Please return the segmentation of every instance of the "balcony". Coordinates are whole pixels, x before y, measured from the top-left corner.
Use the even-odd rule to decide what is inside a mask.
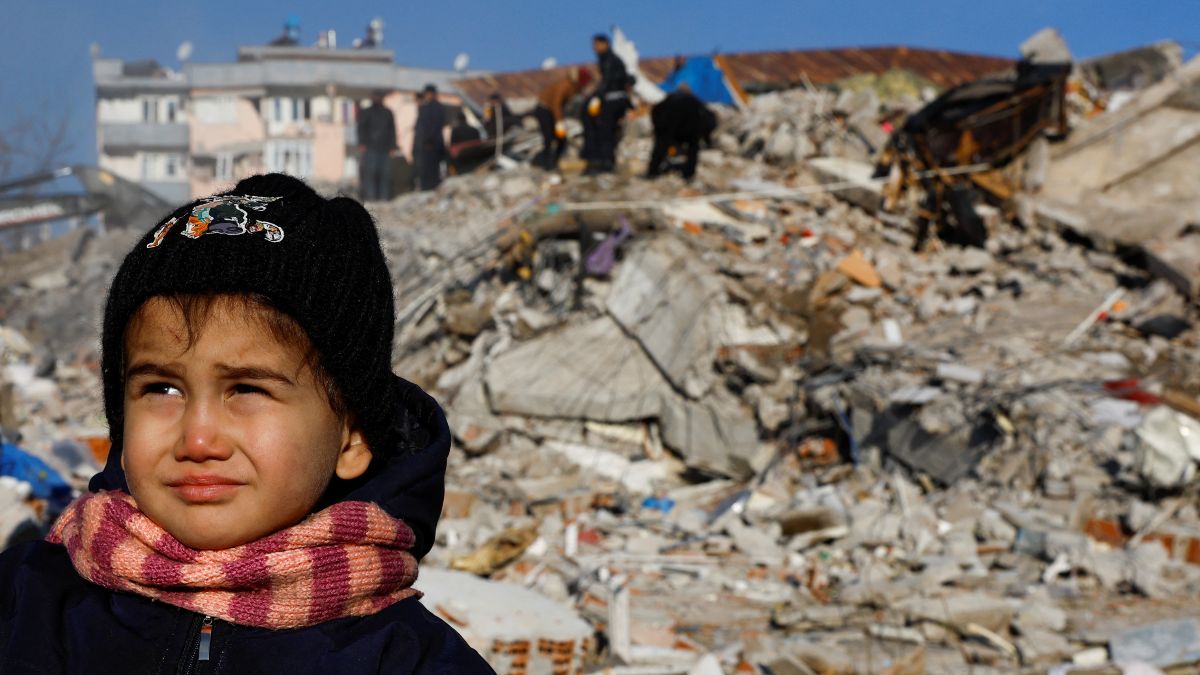
[[[107,150],[122,148],[127,149],[154,150],[187,150],[189,143],[189,130],[187,124],[113,123],[100,124],[100,131],[103,147]]]

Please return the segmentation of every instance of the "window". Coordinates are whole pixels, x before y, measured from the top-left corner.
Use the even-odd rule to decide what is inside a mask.
[[[268,172],[280,172],[303,178],[309,177],[312,172],[312,152],[311,143],[306,140],[284,139],[268,140],[264,148],[264,158],[266,166]]]
[[[282,99],[279,97],[273,97],[273,115],[272,117],[273,121],[283,121]]]
[[[219,153],[216,157],[216,165],[214,177],[217,181],[227,182],[233,180],[233,154],[227,153]]]
[[[152,181],[177,181],[184,177],[186,162],[184,155],[176,153],[149,153],[141,153],[141,180]]]
[[[176,122],[177,102],[174,100],[168,100],[166,103],[166,123],[172,123]]]
[[[149,123],[157,122],[156,107],[153,99],[147,98],[142,99],[143,117],[143,121]]]

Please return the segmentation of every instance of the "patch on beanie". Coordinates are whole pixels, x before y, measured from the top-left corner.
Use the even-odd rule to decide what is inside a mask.
[[[267,241],[275,243],[284,239],[284,230],[278,225],[251,217],[250,211],[259,212],[264,211],[268,205],[282,197],[268,197],[233,195],[222,195],[208,198],[193,208],[187,219],[186,225],[180,234],[191,239],[197,239],[203,235],[216,234],[235,236],[263,232]],[[176,215],[164,223],[155,233],[153,240],[145,247],[151,249],[159,247],[171,229],[180,221],[181,217]]]

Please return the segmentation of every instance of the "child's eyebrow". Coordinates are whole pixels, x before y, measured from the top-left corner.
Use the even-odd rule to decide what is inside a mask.
[[[294,386],[295,382],[284,374],[266,367],[256,366],[234,366],[219,364],[214,367],[223,378],[230,379],[265,380],[278,382],[285,385]]]
[[[127,370],[125,374],[126,379],[131,379],[138,376],[146,375],[160,377],[178,377],[178,372],[171,368],[157,363],[147,362],[138,362],[131,365]]]

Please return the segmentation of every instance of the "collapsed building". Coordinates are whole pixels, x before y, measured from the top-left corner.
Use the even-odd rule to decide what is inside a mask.
[[[652,143],[644,117],[628,122],[619,175],[587,178],[496,166],[448,179],[437,192],[411,194],[372,207],[393,274],[397,303],[396,372],[430,390],[446,407],[455,441],[438,541],[417,582],[430,609],[452,623],[500,672],[759,673],[1126,671],[1194,667],[1200,644],[1193,602],[1200,590],[1200,519],[1195,490],[1200,420],[1194,140],[1199,59],[1183,63],[1169,44],[1025,76],[1008,60],[974,77],[940,82],[947,93],[922,101],[931,76],[903,73],[876,53],[873,68],[757,94],[743,107],[719,110],[720,126],[693,182],[638,179]],[[0,426],[77,486],[96,467],[105,447],[94,341],[102,289],[137,232],[114,229],[98,237],[75,234],[5,258],[0,275]],[[46,500],[0,482],[0,536],[24,537],[45,520]],[[1052,34],[1029,44],[1027,60],[1065,63]],[[975,238],[958,246],[952,233],[970,217]],[[967,209],[945,208],[953,190],[968,192]],[[990,120],[1002,120],[1008,136],[991,136]]]

